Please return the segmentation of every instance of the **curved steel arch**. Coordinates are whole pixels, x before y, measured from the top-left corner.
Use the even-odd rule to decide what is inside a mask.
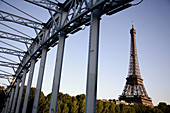
[[[26,44],[30,44],[28,48],[25,52],[18,51],[3,47],[0,47],[0,52],[14,55],[19,56],[23,56],[18,63],[17,69],[15,72],[15,76],[12,80],[10,84],[16,87],[7,87],[6,92],[11,95],[7,100],[6,105],[2,112],[12,112],[10,113],[18,112],[20,105],[20,101],[17,106],[15,111],[16,99],[18,92],[19,83],[22,82],[21,87],[24,85],[25,79],[26,74],[29,69],[30,73],[28,82],[29,86],[27,86],[23,109],[22,112],[25,113],[27,108],[27,104],[34,70],[34,66],[37,60],[41,57],[38,79],[36,88],[37,88],[32,112],[36,113],[37,111],[39,96],[41,89],[45,64],[46,59],[46,55],[50,48],[58,44],[57,58],[54,79],[52,95],[51,99],[51,103],[49,113],[56,112],[57,100],[59,89],[61,73],[64,48],[65,40],[68,34],[73,34],[81,30],[82,30],[81,26],[87,26],[91,25],[89,54],[87,82],[86,97],[86,110],[85,108],[86,113],[92,112],[96,112],[95,108],[96,104],[96,93],[97,75],[98,53],[98,39],[100,19],[102,15],[106,14],[107,15],[111,15],[132,6],[130,2],[134,0],[67,0],[63,3],[55,2],[48,0],[24,0],[30,3],[41,7],[47,9],[51,17],[46,23],[40,23],[33,20],[21,17],[4,11],[0,11],[0,21],[7,21],[27,26],[33,28],[37,34],[34,39],[30,38],[23,37],[16,34],[0,31],[0,38],[3,38],[20,42]],[[4,62],[0,62],[4,66],[16,66],[15,64],[3,61]],[[14,8],[27,15],[28,14],[10,4],[3,0],[1,0],[9,5]],[[23,89],[21,88],[20,91],[20,96],[18,100],[19,101],[22,95]],[[1,22],[1,24],[7,26],[7,25]],[[92,77],[91,73],[94,75]],[[39,31],[38,33],[37,28]]]

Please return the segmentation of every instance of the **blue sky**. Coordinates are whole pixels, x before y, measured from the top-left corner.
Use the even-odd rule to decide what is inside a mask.
[[[170,0],[144,0],[140,5],[131,7],[125,10],[111,16],[104,15],[101,20],[100,27],[100,40],[99,57],[98,78],[97,99],[117,99],[122,92],[125,85],[127,75],[128,75],[129,58],[130,42],[130,31],[132,23],[132,19],[134,22],[134,26],[136,30],[136,34],[138,57],[141,76],[144,80],[144,85],[149,96],[152,98],[154,105],[156,105],[160,102],[164,101],[170,104],[170,81],[169,83],[170,77],[170,26]],[[66,41],[63,66],[60,89],[61,92],[70,94],[70,95],[74,96],[78,94],[86,93],[86,85],[87,67],[88,55],[89,33],[89,27],[86,27],[85,30],[79,32],[73,35],[69,35]],[[54,47],[48,52],[42,89],[45,95],[49,94],[51,92],[55,62],[57,47]],[[20,8],[39,19],[45,22],[49,19],[48,11],[25,2],[21,0],[17,0],[21,2],[5,0],[10,3]],[[14,26],[18,29],[33,37],[35,37],[34,31],[30,29],[15,24],[7,23],[9,25]],[[0,1],[0,10],[8,11],[8,12],[27,17],[15,10],[14,10]],[[39,60],[36,64],[33,80],[32,86],[35,87],[38,73],[39,65]],[[1,25],[0,24],[0,29],[13,33],[17,33],[15,32]],[[13,43],[15,42],[9,42],[21,48],[26,51],[26,49],[24,45]],[[6,68],[0,67],[0,68],[8,71],[9,70],[12,74],[12,70]],[[7,81],[0,79],[0,82],[7,83]],[[9,57],[17,61],[19,60],[15,57]],[[138,2],[140,0],[136,0],[134,3]],[[1,43],[1,46],[6,46]],[[5,54],[0,53],[1,56]]]

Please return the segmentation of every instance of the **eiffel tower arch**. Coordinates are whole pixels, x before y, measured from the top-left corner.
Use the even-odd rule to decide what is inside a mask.
[[[148,95],[145,88],[143,83],[143,79],[141,77],[139,66],[137,54],[136,37],[135,38],[136,32],[135,28],[134,30],[134,25],[132,25],[132,29],[130,31],[131,36],[130,53],[130,59],[129,66],[128,77],[126,78],[126,82],[122,95],[120,95],[119,100],[123,100],[127,102],[128,103],[134,103],[138,104],[141,103],[147,106],[149,106],[153,107],[152,101],[150,97]]]

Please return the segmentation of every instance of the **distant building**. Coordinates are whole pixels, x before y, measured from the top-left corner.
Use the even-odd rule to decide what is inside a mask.
[[[136,32],[135,28],[134,30],[134,25],[132,25],[132,29],[130,31],[131,36],[130,53],[130,57],[129,68],[128,77],[126,78],[126,82],[122,95],[120,95],[119,100],[121,101],[123,100],[130,104],[135,104],[133,103],[137,104],[141,103],[147,106],[149,106],[153,107],[152,101],[150,97],[148,95],[146,91],[143,83],[143,79],[141,77],[139,66],[137,54],[136,37],[135,38]]]
[[[105,99],[103,99],[100,101],[107,102],[112,102],[116,104],[116,105],[119,104],[123,104],[128,105],[128,103],[123,100],[110,99],[109,100]]]

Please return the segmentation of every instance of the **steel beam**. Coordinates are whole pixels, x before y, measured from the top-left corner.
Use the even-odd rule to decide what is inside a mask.
[[[17,56],[22,56],[22,58],[25,54],[25,52],[23,52],[15,50],[2,47],[0,47],[0,53],[4,53]]]
[[[13,30],[17,32],[30,38],[31,40],[32,38],[32,37],[27,35],[27,34],[24,33],[19,30],[16,29],[12,27],[1,22],[0,23],[0,24],[6,27],[8,27],[8,28]]]
[[[65,32],[60,32],[59,41],[57,51],[56,61],[54,74],[53,83],[52,91],[51,96],[51,101],[50,106],[49,113],[56,113],[57,111],[58,97],[60,85],[60,81],[62,68],[62,64],[63,60],[64,52],[65,39],[66,35]],[[64,21],[67,15],[67,12],[63,11],[62,14],[61,21],[61,25],[65,24],[64,23]]]
[[[12,79],[12,76],[11,78],[7,76],[1,76],[0,74],[0,78],[6,79],[10,80],[8,79]]]
[[[16,102],[18,92],[20,80],[20,78],[17,78],[16,87],[15,85],[15,90],[14,97],[12,105],[11,113],[14,113]]]
[[[99,42],[99,33],[100,17],[100,11],[97,9],[96,9],[92,11],[91,18],[90,35],[89,46],[89,50],[88,63],[87,78],[86,95],[85,112],[86,113],[96,113],[96,100],[97,86],[98,64],[98,58]]]
[[[9,101],[9,98],[6,94],[6,101],[5,102],[2,110],[1,113],[6,113],[7,107],[7,105]]]
[[[24,66],[28,65],[32,56],[32,55],[36,58],[41,57],[39,56],[40,54],[38,53],[41,53],[42,47],[45,45],[49,47],[53,47],[56,43],[59,40],[54,37],[58,36],[61,31],[65,31],[67,35],[68,34],[71,33],[81,26],[84,25],[89,25],[90,20],[89,16],[91,15],[91,11],[100,7],[102,12],[101,15],[105,14],[113,9],[118,8],[126,3],[128,3],[133,0],[111,0],[96,0],[95,4],[93,5],[89,5],[89,0],[79,0],[79,2],[77,5],[73,5],[71,4],[75,1],[73,0],[67,0],[63,5],[62,7],[63,9],[68,11],[68,15],[67,16],[64,20],[65,23],[60,26],[56,29],[52,20],[52,17],[46,24],[46,28],[49,28],[50,30],[50,34],[48,38],[42,43],[41,44],[37,43],[39,40],[38,36],[36,37],[34,41],[31,45],[28,50],[28,53],[32,53],[30,54],[26,54],[23,59],[22,58],[21,64],[23,64],[23,67],[20,66],[18,67],[17,72],[19,74],[21,73]],[[1,24],[22,34],[28,37],[33,38],[15,29],[0,22],[0,24]],[[56,17],[57,15],[60,19],[63,14],[63,12],[62,11],[60,15],[59,16],[57,12],[54,16]],[[74,11],[75,8],[76,10],[73,15],[72,9]],[[59,26],[61,23],[61,21],[56,21],[59,22]],[[18,9],[16,9],[22,12],[24,12]],[[71,14],[71,18],[69,18],[70,16]],[[14,7],[11,5],[10,5],[10,6]],[[32,1],[34,0],[29,0]],[[77,8],[80,7],[82,8]],[[42,32],[41,30],[40,32]],[[83,2],[85,3],[82,3]]]
[[[19,64],[8,62],[0,61],[0,66],[10,67],[17,68]]]
[[[12,86],[10,97],[9,102],[7,106],[8,106],[7,111],[7,113],[10,113],[12,102],[14,94],[14,89],[16,89]]]
[[[63,34],[61,33],[59,41],[57,53],[56,60],[55,69],[53,81],[52,93],[51,98],[51,102],[50,106],[49,113],[56,113],[57,109],[58,98],[60,83],[61,76],[62,66],[63,58],[64,50],[65,40],[65,36],[64,32]]]
[[[36,29],[42,30],[43,26],[42,23],[36,22],[32,20],[30,20],[26,18],[21,17],[13,14],[8,13],[4,11],[1,11],[0,9],[0,21],[5,21],[12,22],[22,25]]]
[[[1,35],[0,33],[0,38],[7,39],[19,42],[27,44],[32,44],[30,43],[34,40],[26,37],[25,37],[14,34],[2,31],[0,31]]]
[[[36,92],[35,93],[33,106],[32,113],[37,113],[39,101],[40,97],[42,84],[44,72],[45,65],[47,52],[47,48],[43,48],[42,51],[42,55],[39,69],[38,80],[37,78]]]
[[[25,68],[23,73],[21,85],[18,98],[17,103],[16,109],[15,113],[19,113],[20,105],[22,98],[24,87],[25,81],[27,70]]]
[[[59,12],[60,13],[59,9],[61,4],[61,3],[58,2],[58,3],[53,2],[49,0],[24,0],[26,1],[38,6],[39,6],[48,10],[50,10],[55,12]]]
[[[4,112],[1,113],[7,113],[7,111],[9,100],[11,98],[7,97],[7,100],[6,100]]]
[[[23,106],[22,113],[26,113],[28,101],[30,93],[32,81],[34,71],[35,63],[35,59],[32,59],[31,61],[31,65],[29,75],[27,86],[25,95],[24,102]]]
[[[56,111],[57,107],[57,103],[56,105],[59,90],[61,73],[64,48],[64,46],[65,38],[66,34],[73,33],[78,30],[79,27],[86,24],[91,22],[90,40],[89,51],[89,60],[87,78],[87,86],[86,95],[87,93],[86,102],[86,112],[95,112],[95,107],[92,110],[90,106],[95,106],[96,95],[97,85],[97,72],[98,56],[97,58],[98,52],[98,35],[96,31],[100,28],[95,26],[100,26],[94,23],[99,23],[99,18],[94,17],[96,16],[99,17],[97,12],[99,12],[95,10],[98,8],[101,8],[101,15],[105,14],[112,14],[120,10],[125,7],[118,7],[124,5],[124,3],[127,3],[133,0],[68,0],[62,4],[62,5],[61,9],[67,11],[68,11],[68,13],[64,19],[64,21],[62,17],[62,21],[54,20],[60,23],[57,25],[61,25],[57,28],[53,26],[55,25],[51,18],[46,24],[46,27],[50,29],[49,37],[43,42],[41,43],[39,36],[39,34],[37,34],[37,36],[30,46],[28,50],[28,54],[24,54],[21,63],[24,66],[18,66],[16,73],[16,75],[18,75],[22,73],[25,66],[30,66],[31,59],[34,57],[36,59],[40,57],[42,50],[43,45],[48,47],[46,48],[52,47],[58,40],[58,38],[54,38],[60,34],[57,56],[57,57],[55,70],[53,88],[52,96],[51,100],[54,102],[51,102],[50,108],[50,112]],[[31,37],[15,29],[0,22],[0,24],[1,24],[22,34],[26,36],[31,38]],[[55,19],[60,18],[65,14],[61,11],[61,15],[56,18],[57,17],[55,16],[59,14],[57,12],[53,15]],[[13,55],[19,56],[21,54],[15,54],[11,51],[13,50],[9,50],[2,53],[10,53]],[[48,0],[26,0],[28,1],[50,1]],[[11,83],[12,84],[16,83],[15,82],[15,77]],[[16,7],[14,8],[22,12],[24,12],[18,9]],[[89,16],[92,15],[91,20],[90,20]],[[2,52],[2,48],[0,48],[0,52]],[[2,1],[6,3],[4,0],[0,0]],[[31,83],[32,81],[32,77],[30,81]],[[43,32],[44,31],[40,31],[39,33]],[[9,5],[13,7],[15,6],[13,6],[9,4]],[[53,94],[54,91],[55,92],[56,91],[57,92]],[[112,10],[112,9],[116,9],[117,10]],[[93,95],[94,96],[89,96],[89,95]],[[38,3],[42,4],[42,2]],[[51,7],[50,5],[49,8]],[[27,103],[26,106],[27,108]]]
[[[0,55],[0,57],[11,62],[17,63],[19,63],[6,57]]]
[[[14,77],[14,75],[2,74],[1,72],[0,75],[2,77]]]

